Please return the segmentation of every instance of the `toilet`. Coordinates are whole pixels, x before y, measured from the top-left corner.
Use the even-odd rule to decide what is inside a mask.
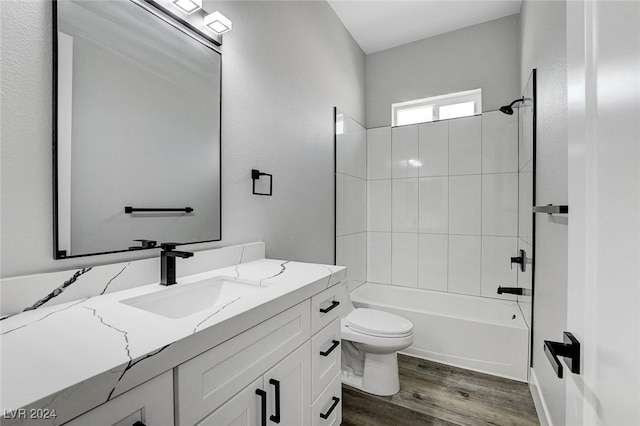
[[[387,396],[396,394],[400,390],[397,357],[397,352],[410,346],[413,342],[413,324],[408,320],[399,316],[383,311],[365,308],[355,308],[352,303],[347,285],[343,284],[343,295],[344,307],[341,314],[342,366],[341,374],[343,383],[374,395]]]

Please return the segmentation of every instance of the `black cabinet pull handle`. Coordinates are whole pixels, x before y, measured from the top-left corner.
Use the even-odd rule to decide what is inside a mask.
[[[270,378],[269,383],[274,386],[275,390],[275,415],[270,415],[270,420],[275,423],[278,424],[280,423],[280,384],[279,380],[271,379]]]
[[[340,343],[340,341],[334,340],[332,340],[332,346],[326,351],[320,351],[320,355],[324,357],[326,357],[338,347]]]
[[[337,301],[334,300],[330,306],[326,308],[321,308],[320,311],[322,313],[327,313],[337,307],[340,303],[341,302]]]
[[[580,374],[580,343],[570,332],[563,332],[563,343],[544,340],[544,351],[552,366],[558,378],[563,378],[563,367],[558,357],[564,357],[568,367],[573,374]]]
[[[143,422],[139,421],[137,421],[131,426],[146,426]]]
[[[332,396],[333,403],[329,409],[326,413],[320,413],[320,417],[323,419],[328,419],[328,418],[336,407],[340,401],[340,398],[334,396],[333,398]]]
[[[261,426],[266,426],[267,422],[266,423],[267,405],[267,399],[266,397],[267,395],[265,391],[260,389],[256,389],[255,393],[261,398]]]

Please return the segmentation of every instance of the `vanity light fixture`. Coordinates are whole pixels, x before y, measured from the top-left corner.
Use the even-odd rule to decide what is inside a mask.
[[[202,8],[202,0],[173,0],[173,4],[185,13],[190,14]]]
[[[227,32],[232,29],[232,22],[221,13],[218,11],[216,11],[210,14],[209,14],[204,17],[204,24],[210,29],[217,34],[222,34]]]
[[[410,159],[406,162],[412,167],[416,167],[414,168],[420,167],[422,166],[422,162],[416,159]]]

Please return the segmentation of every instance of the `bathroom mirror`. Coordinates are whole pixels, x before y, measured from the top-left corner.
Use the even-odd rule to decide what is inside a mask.
[[[535,247],[534,241],[535,229],[535,218],[531,208],[535,205],[535,172],[536,120],[536,72],[534,68],[531,73],[522,94],[524,100],[519,108],[519,171],[518,176],[519,188],[518,192],[519,204],[518,210],[519,214],[518,227],[518,251],[525,250],[528,261],[524,272],[518,267],[518,287],[523,288],[523,295],[518,295],[518,302],[530,330],[532,329],[534,274],[534,267]]]
[[[116,1],[58,0],[54,8],[54,258],[64,258],[150,248],[155,244],[142,241],[189,243],[221,240],[221,158],[220,154],[221,72],[221,54],[211,45],[204,43],[137,1],[121,0]]]

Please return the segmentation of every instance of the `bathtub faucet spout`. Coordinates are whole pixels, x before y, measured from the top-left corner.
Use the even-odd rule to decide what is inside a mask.
[[[514,287],[505,287],[499,286],[497,290],[497,294],[503,294],[503,293],[519,295],[524,295],[524,288]]]

